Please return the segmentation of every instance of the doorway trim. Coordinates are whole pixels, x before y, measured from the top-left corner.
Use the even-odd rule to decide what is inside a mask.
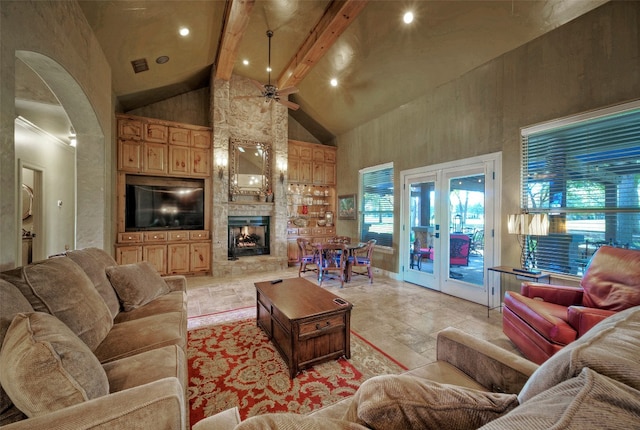
[[[435,175],[441,178],[442,172],[447,171],[463,172],[465,166],[476,167],[480,164],[493,163],[493,172],[485,172],[487,179],[487,187],[485,191],[485,209],[492,214],[485,221],[485,267],[500,265],[501,238],[497,232],[501,231],[501,204],[502,188],[501,184],[502,172],[502,152],[498,152],[437,164],[400,171],[400,183],[403,187],[409,177]],[[403,189],[401,193],[400,212],[400,227],[401,232],[399,244],[400,248],[398,266],[400,270],[400,278],[405,281],[406,263],[409,259],[411,245],[406,234],[409,203],[407,199],[407,192]],[[483,289],[485,297],[489,281],[485,272]],[[492,179],[489,187],[489,179]],[[438,194],[436,198],[442,198]]]

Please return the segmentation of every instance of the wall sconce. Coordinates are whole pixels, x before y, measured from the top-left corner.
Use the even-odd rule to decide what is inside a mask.
[[[279,175],[279,179],[281,184],[284,184],[284,178],[285,180],[284,173],[286,171],[287,167],[286,161],[279,161],[278,164]]]
[[[220,180],[222,180],[224,176],[224,170],[227,166],[228,160],[226,156],[218,156],[216,160],[216,164],[218,168],[218,176]]]

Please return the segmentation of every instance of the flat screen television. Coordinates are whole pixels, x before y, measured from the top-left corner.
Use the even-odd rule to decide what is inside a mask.
[[[204,180],[198,179],[191,179],[127,175],[126,179],[125,202],[125,231],[166,230],[204,230]]]

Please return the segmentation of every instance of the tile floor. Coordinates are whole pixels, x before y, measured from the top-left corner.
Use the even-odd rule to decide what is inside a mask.
[[[349,301],[354,305],[351,317],[351,328],[410,369],[435,360],[435,342],[437,331],[451,325],[511,351],[518,353],[514,346],[502,332],[502,315],[498,309],[492,310],[488,318],[485,306],[466,301],[412,284],[395,280],[378,275],[370,285],[366,277],[357,277],[342,288],[337,280],[324,281],[322,287]],[[254,282],[298,276],[298,267],[291,267],[285,271],[257,274],[250,274],[240,277],[217,279],[209,277],[188,277],[188,316],[202,315],[249,306],[255,306],[255,291]],[[306,279],[317,283],[314,272],[303,274]]]

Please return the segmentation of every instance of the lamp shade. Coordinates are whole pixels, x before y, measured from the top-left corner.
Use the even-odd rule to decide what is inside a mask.
[[[525,235],[540,236],[544,236],[548,235],[549,227],[549,220],[547,214],[533,214],[523,213],[521,214],[514,214],[508,215],[508,233],[511,234]]]

